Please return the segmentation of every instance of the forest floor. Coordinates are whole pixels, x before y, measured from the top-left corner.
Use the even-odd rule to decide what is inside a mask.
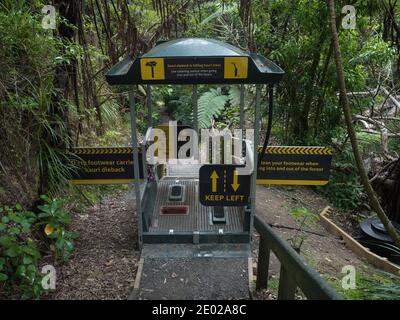
[[[258,186],[257,191],[257,215],[263,218],[265,222],[280,227],[274,227],[274,231],[278,233],[283,239],[287,240],[294,237],[297,231],[287,228],[298,228],[299,224],[290,214],[291,209],[300,208],[306,208],[317,216],[326,206],[331,205],[328,201],[316,193],[310,187],[262,186]],[[355,266],[356,270],[373,268],[366,264],[351,251],[345,247],[344,243],[338,238],[328,233],[317,220],[315,223],[309,223],[303,228],[314,233],[307,233],[301,249],[301,254],[309,264],[321,274],[325,279],[337,282],[338,287],[344,274],[340,273],[344,266],[349,265]],[[263,299],[268,298],[274,299],[276,295],[280,266],[278,259],[272,254],[269,278],[270,276],[271,289],[256,295],[255,298]],[[258,243],[259,237],[257,233],[252,244],[254,273],[255,275],[258,255]]]
[[[133,203],[129,201],[131,193],[121,190],[117,190],[93,206],[85,207],[82,213],[74,213],[70,229],[78,231],[80,235],[76,242],[76,247],[73,255],[66,263],[56,267],[57,274],[56,291],[47,298],[57,299],[127,299],[133,287],[139,257],[137,245],[137,227]]]
[[[57,267],[57,290],[47,298],[56,299],[127,299],[133,287],[139,256],[137,249],[137,228],[134,210],[134,194],[132,190],[117,189],[103,198],[103,200],[93,206],[86,207],[80,212],[74,214],[71,229],[76,230],[80,233],[75,252],[68,262]],[[318,222],[307,225],[306,229],[316,233],[308,233],[301,249],[301,254],[310,265],[315,269],[341,293],[351,298],[366,298],[369,294],[349,293],[341,291],[342,268],[347,265],[352,265],[361,275],[373,274],[377,271],[349,250],[340,239],[328,233]],[[295,228],[299,225],[290,214],[291,209],[305,207],[313,213],[318,214],[330,203],[308,187],[257,186],[257,214],[268,223],[281,226],[273,229],[286,240],[292,237],[297,232],[283,227]],[[272,255],[271,259],[269,289],[254,295],[255,299],[276,299],[280,265],[276,257]],[[256,271],[259,235],[255,234],[252,246],[254,276]],[[298,298],[303,298],[299,293]]]

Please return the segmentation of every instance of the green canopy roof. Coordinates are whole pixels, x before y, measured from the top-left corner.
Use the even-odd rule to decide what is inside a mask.
[[[276,83],[280,81],[284,73],[282,69],[271,61],[258,54],[244,52],[240,49],[231,45],[213,39],[193,38],[187,38],[164,42],[156,46],[147,53],[135,58],[128,57],[116,64],[107,72],[106,77],[109,84],[114,85],[145,84],[223,84],[246,83]]]

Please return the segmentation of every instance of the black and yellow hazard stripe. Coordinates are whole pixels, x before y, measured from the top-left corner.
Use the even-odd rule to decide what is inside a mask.
[[[302,155],[332,155],[332,151],[331,149],[326,147],[302,146],[269,146],[266,150],[265,154],[284,154],[297,155],[295,154]],[[259,147],[259,152],[261,152],[263,147]]]
[[[90,148],[85,147],[85,148],[78,147],[72,149],[72,152],[78,155],[82,155],[101,154],[132,154],[134,150],[130,147],[108,147],[100,148],[96,147]]]
[[[257,179],[255,184],[261,185],[265,185],[269,184],[274,185],[309,185],[309,186],[313,185],[318,186],[322,186],[328,184],[329,180],[294,180],[274,179]]]

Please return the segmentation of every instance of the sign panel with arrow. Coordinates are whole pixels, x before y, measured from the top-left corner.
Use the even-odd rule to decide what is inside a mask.
[[[200,186],[199,190],[200,198],[200,203],[207,206],[244,206],[249,203],[250,187],[250,175],[239,175],[237,168],[241,166],[235,165],[203,165],[200,169]]]

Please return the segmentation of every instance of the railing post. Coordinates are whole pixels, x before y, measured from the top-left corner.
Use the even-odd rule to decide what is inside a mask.
[[[271,249],[268,245],[267,240],[261,236],[260,235],[259,249],[259,253],[257,267],[257,269],[256,290],[266,289],[268,285],[269,267],[270,257],[270,253]]]
[[[278,300],[294,300],[295,296],[296,287],[297,287],[293,277],[290,276],[289,272],[285,269],[283,265],[281,265],[280,272],[279,284],[278,295]]]

